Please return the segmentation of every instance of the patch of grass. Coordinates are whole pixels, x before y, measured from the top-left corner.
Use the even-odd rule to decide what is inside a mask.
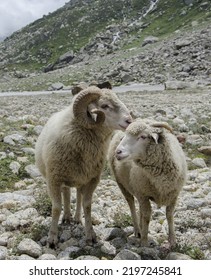
[[[46,191],[41,192],[43,193],[38,194],[35,198],[36,202],[33,205],[34,208],[38,211],[39,215],[41,215],[45,217],[51,216],[51,212],[52,204],[50,199]]]
[[[0,177],[0,192],[5,192],[10,190],[13,189],[15,182],[17,182],[21,180],[26,178],[30,178],[29,176],[25,170],[25,164],[22,164],[19,170],[19,172],[18,174],[14,174],[9,167],[10,163],[14,160],[10,158],[5,158],[7,159],[2,159],[0,162],[0,170],[1,168]]]
[[[49,228],[45,225],[43,225],[36,223],[32,225],[29,229],[29,234],[30,238],[34,240],[35,241],[39,241],[43,236],[47,235]]]
[[[199,247],[187,245],[182,246],[182,245],[177,244],[174,249],[175,252],[177,252],[188,255],[189,256],[193,259],[196,260],[201,260],[205,259],[205,256],[203,252]]]
[[[112,226],[121,228],[125,228],[125,227],[133,225],[131,216],[129,214],[120,212],[121,211],[119,211],[114,214],[114,224]]]

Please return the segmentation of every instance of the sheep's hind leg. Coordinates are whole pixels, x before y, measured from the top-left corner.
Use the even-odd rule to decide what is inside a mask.
[[[129,206],[132,218],[134,229],[134,233],[136,237],[140,237],[140,228],[138,222],[137,214],[136,212],[134,199],[133,195],[132,195],[125,189],[121,183],[118,183],[118,185],[124,196]]]
[[[173,247],[175,244],[176,243],[175,238],[174,221],[174,216],[173,218],[175,206],[176,205],[176,201],[170,205],[169,204],[166,208],[166,216],[168,224],[169,233],[169,237],[168,240],[169,238],[170,247]]]
[[[95,189],[99,181],[99,179],[98,178],[94,178],[86,185],[85,185],[81,188],[82,198],[83,207],[85,219],[85,228],[86,240],[88,244],[93,244],[95,241],[96,243],[96,235],[93,228],[92,223],[91,214],[91,210],[92,196]]]
[[[76,208],[75,216],[74,218],[77,223],[81,223],[81,215],[82,201],[82,197],[81,190],[79,189],[77,189],[77,193]]]
[[[52,203],[52,220],[51,225],[48,236],[48,240],[49,246],[53,248],[58,242],[58,223],[61,212],[62,207],[61,198],[61,186],[58,184],[57,184],[51,183],[53,184],[48,184],[48,188]]]
[[[64,211],[62,221],[62,223],[68,224],[72,221],[72,217],[70,209],[70,204],[71,192],[70,187],[66,186],[63,186],[62,189],[63,201],[64,207]]]

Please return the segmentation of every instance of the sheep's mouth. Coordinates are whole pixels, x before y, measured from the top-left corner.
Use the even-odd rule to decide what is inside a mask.
[[[126,129],[128,126],[129,125],[125,125],[125,126],[119,124],[119,126],[122,130],[126,130]]]
[[[118,161],[126,159],[128,156],[129,155],[116,154],[116,158]]]

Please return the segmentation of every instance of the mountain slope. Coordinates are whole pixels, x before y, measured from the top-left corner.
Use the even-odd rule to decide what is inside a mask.
[[[121,50],[125,50],[139,46],[143,43],[144,38],[148,35],[158,36],[160,39],[173,34],[174,30],[191,28],[195,25],[205,24],[211,22],[211,5],[210,1],[200,0],[128,0],[73,0],[68,2],[65,6],[50,14],[36,21],[17,32],[13,34],[0,44],[0,71],[9,71],[15,67],[16,70],[28,71],[43,70],[48,71],[63,67],[70,64],[91,59],[95,55],[103,56]]]
[[[53,13],[38,20],[15,33],[4,41],[2,45],[6,52],[1,52],[1,62],[8,59],[16,64],[16,61],[29,66],[29,63],[36,67],[40,66],[53,61],[58,58],[58,56],[67,51],[72,50],[73,52],[77,51],[88,43],[89,39],[111,22],[118,22],[129,16],[137,16],[144,6],[149,4],[150,0],[139,1],[121,0],[97,0],[99,1],[88,0],[84,1],[80,0],[71,1],[64,6]]]

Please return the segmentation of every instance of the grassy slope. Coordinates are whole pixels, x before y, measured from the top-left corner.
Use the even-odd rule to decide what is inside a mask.
[[[133,43],[128,44],[126,48],[134,47],[140,44],[147,35],[152,35],[157,36],[163,38],[172,35],[175,31],[179,29],[184,30],[192,28],[192,22],[197,21],[199,25],[205,22],[211,22],[211,11],[207,12],[202,8],[200,8],[201,3],[205,1],[199,0],[192,6],[188,6],[184,4],[183,0],[167,0],[169,1],[164,0],[160,0],[158,5],[156,9],[150,13],[148,15],[143,21],[145,23],[149,23],[149,26],[145,29],[136,33],[137,39],[132,42]],[[209,5],[211,6],[211,2]]]
[[[86,5],[80,3],[75,7],[70,7],[62,8],[53,13],[38,20],[28,26],[21,31],[13,34],[8,41],[9,46],[14,45],[14,39],[16,39],[15,46],[16,52],[16,56],[20,56],[25,53],[24,58],[20,60],[20,63],[15,65],[12,63],[7,67],[12,69],[14,66],[18,69],[40,70],[48,64],[56,61],[58,57],[68,51],[72,50],[76,52],[88,43],[91,38],[111,24],[116,23],[120,23],[130,18],[139,19],[143,11],[143,7],[147,7],[151,0],[121,0],[99,0],[93,1]],[[124,45],[124,49],[139,46],[146,35],[153,35],[161,37],[165,37],[170,35],[176,30],[191,26],[191,22],[196,20],[200,23],[204,21],[211,21],[210,11],[206,13],[200,6],[203,0],[196,0],[195,4],[191,7],[184,4],[183,0],[160,0],[157,8],[142,20],[150,25],[143,30],[138,29],[127,35],[129,40],[132,35],[134,39]],[[23,38],[20,43],[17,38],[22,36]],[[182,10],[186,14],[181,14]]]

